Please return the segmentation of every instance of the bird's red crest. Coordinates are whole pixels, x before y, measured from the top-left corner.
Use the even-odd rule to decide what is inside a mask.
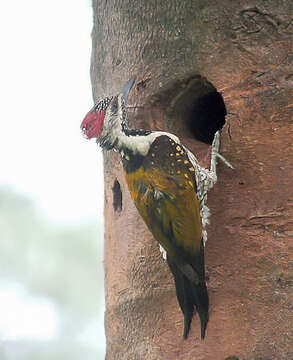
[[[86,138],[90,139],[95,137],[99,137],[102,131],[104,120],[105,111],[103,110],[95,110],[95,108],[93,108],[93,109],[89,111],[82,122],[81,127],[81,129]]]

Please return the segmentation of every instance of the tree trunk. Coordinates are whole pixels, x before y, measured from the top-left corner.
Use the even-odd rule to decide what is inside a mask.
[[[292,121],[293,75],[293,4],[291,0],[253,0],[249,2],[238,0],[176,0],[164,1],[142,0],[93,0],[94,14],[92,78],[95,99],[103,95],[117,93],[132,75],[137,75],[136,86],[131,92],[128,111],[131,125],[138,128],[161,129],[175,133],[196,154],[203,165],[208,165],[209,146],[195,141],[191,134],[190,120],[194,114],[216,121],[220,104],[217,97],[209,96],[217,91],[222,94],[228,113],[222,135],[222,153],[235,167],[234,171],[220,164],[218,168],[218,182],[208,196],[208,205],[212,212],[206,248],[207,285],[210,297],[210,317],[205,340],[201,342],[198,316],[194,316],[188,340],[183,340],[183,317],[177,302],[173,280],[156,242],[140,217],[130,197],[124,178],[119,154],[105,151],[105,250],[107,359],[155,359],[238,359],[293,359],[293,244],[293,125]]]

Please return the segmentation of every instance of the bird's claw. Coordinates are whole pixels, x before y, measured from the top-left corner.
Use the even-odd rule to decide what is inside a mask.
[[[219,153],[215,153],[216,158],[218,158],[228,167],[234,170],[235,169],[229,161],[223,156]]]
[[[219,153],[220,145],[220,131],[217,131],[215,134],[214,139],[212,144],[211,159],[211,170],[215,172],[216,174],[216,170],[217,160],[218,158],[227,166],[232,169],[234,169],[234,167]]]

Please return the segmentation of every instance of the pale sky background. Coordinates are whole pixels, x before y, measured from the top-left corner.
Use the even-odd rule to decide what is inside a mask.
[[[97,172],[100,165],[97,161],[97,148],[95,142],[87,142],[81,137],[79,128],[82,118],[92,106],[92,95],[89,75],[91,47],[92,11],[90,0],[15,0],[0,2],[0,37],[1,41],[0,92],[1,106],[0,159],[1,163],[0,182],[14,185],[18,189],[39,199],[40,205],[49,217],[56,220],[81,221],[97,215],[97,197],[102,198],[102,177],[97,183]]]
[[[0,112],[0,187],[9,187],[14,192],[31,199],[38,210],[38,216],[44,217],[49,224],[56,227],[71,226],[81,226],[94,223],[103,216],[103,191],[102,158],[95,142],[90,142],[82,138],[79,127],[83,117],[93,104],[89,72],[90,66],[92,18],[91,0],[14,0],[0,2],[0,97],[1,101]],[[48,341],[58,335],[61,320],[53,302],[43,296],[32,295],[23,283],[0,280],[0,355],[7,341]],[[87,330],[77,340],[88,346],[104,351],[103,312],[99,310]],[[5,357],[12,360],[17,357]],[[86,244],[87,238],[81,240]]]

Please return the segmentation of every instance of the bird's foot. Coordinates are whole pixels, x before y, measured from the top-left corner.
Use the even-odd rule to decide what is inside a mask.
[[[228,167],[232,169],[235,169],[232,164],[219,153],[215,153],[216,158],[218,158]]]
[[[219,159],[227,166],[232,169],[234,169],[234,168],[219,152],[220,144],[220,140],[221,134],[220,136],[220,131],[217,131],[215,134],[214,139],[212,144],[211,157],[211,171],[216,172],[217,159]]]

